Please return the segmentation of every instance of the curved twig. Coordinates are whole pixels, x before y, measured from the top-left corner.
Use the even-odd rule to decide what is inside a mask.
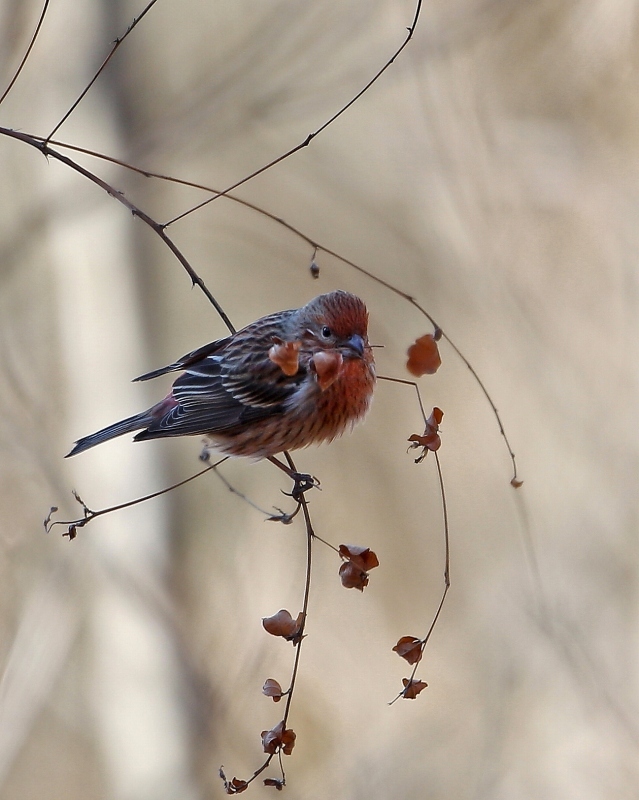
[[[163,226],[158,223],[107,182],[69,158],[52,149],[46,141],[21,132],[6,128],[0,126],[0,133],[24,142],[32,146],[44,155],[55,159],[66,165],[100,187],[109,195],[126,207],[133,215],[141,220],[151,228],[163,241],[175,256],[186,271],[191,279],[193,285],[197,285],[215,308],[231,333],[237,331],[219,303],[179,249],[166,233]]]
[[[432,634],[440,616],[443,607],[450,587],[450,556],[449,525],[447,505],[445,493],[443,477],[440,460],[437,451],[434,451],[440,489],[442,505],[445,551],[444,576],[444,588],[437,608],[426,635],[419,642],[422,654]],[[400,697],[404,697],[412,685],[418,668],[421,661],[421,653],[419,659],[415,662],[406,686],[388,705],[394,704]]]
[[[216,192],[213,196],[182,213],[165,223],[167,227],[249,181],[285,160],[300,150],[308,146],[311,142],[315,138],[327,128],[353,105],[381,76],[393,63],[412,39],[421,12],[422,0],[417,0],[416,8],[411,25],[407,29],[407,34],[403,42],[390,58],[365,85],[362,89],[318,128],[307,135],[305,139],[294,147],[220,192]]]
[[[83,509],[83,516],[74,520],[61,520],[51,521],[51,515],[57,511],[57,507],[52,507],[48,516],[44,521],[45,532],[49,533],[55,526],[66,526],[68,531],[64,534],[71,540],[76,537],[78,528],[84,527],[90,522],[99,517],[137,505],[165,494],[194,480],[206,473],[214,469],[229,458],[224,457],[213,465],[209,465],[200,471],[185,479],[165,488],[129,501],[95,511],[87,506],[77,492],[73,491],[74,497]]]
[[[24,67],[34,46],[45,18],[48,8],[50,0],[45,0],[38,22],[26,51],[18,67],[6,89],[0,98],[0,105],[4,101],[16,82]]]
[[[151,0],[139,15],[140,16],[134,18],[133,21],[122,36],[116,39],[111,50],[106,57],[91,80],[89,82],[75,101],[45,139],[48,143],[51,138],[59,129],[74,111],[91,88],[99,76],[103,71],[119,47],[137,25],[145,16],[155,4],[159,0]]]

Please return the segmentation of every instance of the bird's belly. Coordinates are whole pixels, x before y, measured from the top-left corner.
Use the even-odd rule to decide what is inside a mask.
[[[228,431],[210,434],[208,438],[215,449],[230,455],[263,458],[283,452],[331,441],[349,430],[366,415],[371,403],[375,381],[373,371],[359,362],[350,370],[323,392],[315,382],[306,386],[293,398],[285,411]]]

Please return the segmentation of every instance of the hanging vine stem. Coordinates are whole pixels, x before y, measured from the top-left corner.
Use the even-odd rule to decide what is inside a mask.
[[[442,471],[438,452],[434,451],[442,504],[445,553],[444,566],[444,588],[436,611],[426,634],[421,640],[417,640],[414,645],[420,649],[419,658],[416,659],[409,677],[404,688],[388,705],[394,704],[399,698],[408,696],[411,688],[414,684],[415,676],[425,648],[432,634],[441,614],[450,586],[450,549],[448,512]]]
[[[302,622],[299,633],[300,640],[297,646],[291,679],[283,719],[285,724],[289,714],[293,691],[297,677],[302,645],[307,618],[310,595],[312,559],[312,544],[315,536],[305,494],[301,493],[298,501],[301,506],[305,522],[306,536],[306,570],[302,608]],[[297,472],[294,462],[289,453],[285,451],[284,455],[291,470]]]
[[[296,682],[298,676],[301,656],[301,652],[309,607],[312,569],[312,552],[313,542],[316,537],[304,491],[297,495],[298,508],[302,509],[305,524],[306,536],[306,560],[301,619],[299,626],[295,633],[295,653],[289,686],[282,696],[286,696],[286,703],[282,719],[279,725],[283,733],[293,733],[285,730],[291,710]],[[282,780],[267,779],[267,783],[282,788],[286,782],[285,773],[282,760],[282,752],[283,748],[281,742],[275,751],[268,754],[266,759],[247,780],[235,778],[228,780],[222,766],[218,771],[228,794],[236,794],[246,790],[250,784],[258,778],[269,766],[277,754]],[[292,458],[286,450],[283,454],[292,473],[299,474]]]

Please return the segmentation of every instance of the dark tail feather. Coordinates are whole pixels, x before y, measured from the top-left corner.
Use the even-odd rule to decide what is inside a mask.
[[[142,429],[149,425],[153,420],[148,411],[139,414],[120,421],[93,434],[80,439],[76,442],[74,448],[64,457],[69,457],[75,455],[113,438]]]

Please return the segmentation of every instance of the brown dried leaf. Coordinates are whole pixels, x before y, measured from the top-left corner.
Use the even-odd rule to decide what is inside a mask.
[[[291,755],[293,749],[295,745],[296,735],[292,729],[285,729],[282,738],[282,749],[285,755]]]
[[[280,749],[287,755],[291,755],[296,739],[296,735],[292,729],[285,729],[285,724],[283,720],[268,731],[262,731],[261,735],[264,752],[271,755],[275,754]]]
[[[406,366],[407,370],[415,377],[420,377],[426,374],[433,374],[437,371],[441,364],[441,360],[436,339],[436,334],[426,334],[415,341],[409,348],[407,352],[408,358]],[[442,337],[440,332],[437,338]]]
[[[519,480],[516,478],[514,476],[510,482],[511,484],[514,488],[520,488],[523,484],[523,480]]]
[[[417,459],[415,459],[415,463],[420,463],[426,456],[429,451],[437,451],[441,445],[441,439],[439,435],[439,426],[443,418],[444,413],[439,407],[434,407],[432,412],[426,423],[423,435],[414,434],[410,436],[408,440],[410,443],[409,449],[422,447],[423,451]]]
[[[340,352],[336,350],[326,350],[317,352],[311,360],[312,369],[317,373],[317,381],[321,389],[324,391],[336,381],[340,374],[343,363],[343,358]]]
[[[415,699],[428,685],[426,682],[418,680],[407,681],[404,678],[403,681],[405,688],[403,695],[405,699]]]
[[[269,678],[264,683],[262,691],[264,695],[268,696],[273,698],[274,702],[279,702],[284,694],[281,686],[277,680]]]
[[[368,574],[357,567],[356,565],[349,561],[347,561],[340,566],[339,573],[342,584],[345,588],[355,588],[361,591],[368,585],[369,580]]]
[[[352,545],[345,545],[343,544],[339,546],[339,554],[346,561],[340,566],[339,573],[342,584],[345,588],[356,588],[362,591],[369,584],[368,572],[379,565],[379,561],[375,553],[370,548]]]
[[[220,767],[219,772],[220,777],[224,783],[225,790],[227,794],[236,794],[245,791],[248,787],[248,782],[235,777],[230,781],[228,781],[222,767]]]
[[[281,636],[295,645],[302,639],[300,635],[303,621],[303,614],[301,611],[294,621],[288,610],[282,609],[271,617],[263,618],[262,623],[265,630],[272,635],[277,636]]]
[[[283,779],[266,778],[263,782],[265,786],[274,786],[278,791],[282,791],[285,784]]]
[[[410,665],[417,663],[421,660],[423,652],[423,641],[411,636],[404,636],[399,639],[397,643],[392,649],[395,652],[401,657],[405,659]]]
[[[299,352],[301,345],[300,341],[287,342],[277,339],[270,349],[268,355],[269,359],[279,367],[285,375],[290,376],[297,374],[299,367]]]
[[[367,547],[341,544],[339,547],[339,553],[341,557],[350,561],[362,570],[369,571],[379,565],[379,561],[374,551]]]
[[[281,746],[281,735],[284,730],[284,722],[282,721],[273,728],[267,731],[262,731],[261,734],[262,743],[264,751],[268,754],[275,754],[276,750]]]
[[[77,536],[77,528],[78,526],[74,524],[71,524],[68,529],[63,535],[64,536],[68,537],[70,541],[74,540]]]
[[[428,684],[422,681],[415,680],[411,680],[404,678],[402,681],[404,686],[404,690],[401,695],[406,699],[415,699],[420,692],[427,688]]]

